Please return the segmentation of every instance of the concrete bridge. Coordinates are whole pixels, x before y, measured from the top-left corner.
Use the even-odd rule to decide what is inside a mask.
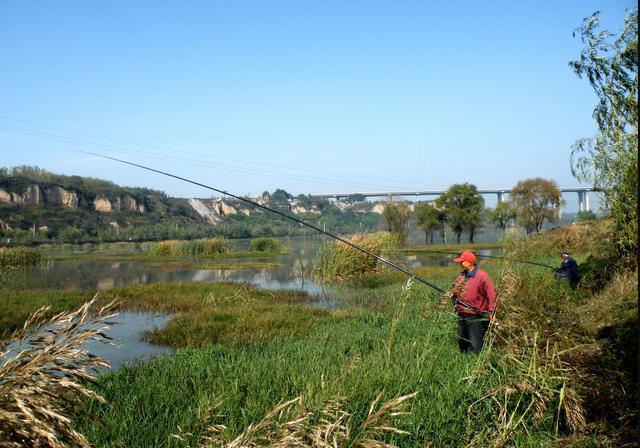
[[[415,191],[366,192],[336,193],[328,194],[314,194],[308,195],[313,198],[330,199],[343,199],[353,195],[362,196],[369,198],[389,198],[401,196],[402,197],[411,197],[415,196],[417,202],[419,202],[421,196],[429,197],[430,196],[440,196],[448,190],[427,190]],[[571,188],[559,188],[561,193],[577,193],[578,197],[579,211],[586,211],[590,210],[589,197],[589,192],[599,192],[600,190],[588,187],[573,187]],[[506,195],[510,194],[512,188],[506,188],[502,189],[478,189],[478,193],[482,195],[496,195],[498,202],[502,202]]]

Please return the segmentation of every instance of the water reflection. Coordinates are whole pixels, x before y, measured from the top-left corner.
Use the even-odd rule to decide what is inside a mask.
[[[105,358],[110,362],[111,368],[115,369],[128,362],[138,359],[147,359],[154,356],[173,353],[173,349],[168,347],[152,345],[142,340],[140,336],[145,332],[164,326],[171,316],[144,312],[122,311],[110,321],[115,323],[104,333],[116,342],[119,347],[115,347],[95,341],[90,341],[84,346],[93,354]]]
[[[171,317],[170,315],[154,314],[146,312],[123,311],[109,320],[112,324],[103,332],[118,346],[109,345],[92,339],[82,345],[89,353],[106,359],[109,363],[111,369],[115,369],[130,361],[140,359],[148,359],[155,356],[172,353],[173,349],[168,347],[151,345],[141,339],[142,333],[164,326]],[[0,364],[20,352],[32,346],[28,342],[18,341],[10,342],[4,357],[0,357]],[[57,326],[44,326],[40,331],[51,331],[61,328]]]
[[[247,283],[269,290],[279,289],[304,291],[311,294],[318,294],[322,292],[322,288],[314,282],[311,275],[321,241],[317,238],[292,238],[284,240],[288,253],[274,257],[238,258],[226,258],[214,261],[236,264],[263,262],[277,263],[281,266],[271,269],[236,269],[238,270],[190,268],[182,263],[171,262],[163,264],[141,261],[116,261],[98,260],[64,261],[54,262],[49,265],[18,270],[9,273],[6,280],[8,287],[23,289],[65,289],[70,288],[93,289],[106,289],[137,284],[188,282],[236,282]],[[452,264],[453,254],[394,254],[388,258],[407,269],[415,269],[426,266],[447,266]],[[479,250],[478,255],[494,255],[494,250]],[[235,243],[241,251],[248,243],[241,241]],[[185,259],[185,261],[199,261],[192,259]]]

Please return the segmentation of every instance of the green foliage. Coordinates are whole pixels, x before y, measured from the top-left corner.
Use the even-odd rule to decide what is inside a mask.
[[[585,211],[581,211],[576,214],[575,222],[584,222],[591,221],[597,219],[597,217],[593,211],[589,210]]]
[[[617,225],[615,238],[621,254],[629,256],[634,264],[637,260],[638,214],[638,55],[637,51],[638,23],[638,11],[636,6],[627,14],[621,34],[614,42],[609,41],[613,35],[605,31],[598,32],[600,14],[596,13],[585,19],[582,26],[576,30],[585,46],[579,60],[570,62],[570,66],[581,79],[585,75],[599,98],[593,113],[600,133],[594,137],[579,140],[572,146],[571,165],[574,176],[580,180],[592,182],[595,187],[605,191],[608,205]]]
[[[249,246],[249,251],[266,252],[275,253],[281,251],[281,246],[279,242],[273,238],[263,237],[252,240]]]
[[[456,234],[457,243],[460,243],[461,235],[464,230],[469,231],[469,240],[472,244],[476,228],[481,224],[482,212],[484,204],[484,199],[478,192],[476,186],[468,183],[462,184],[454,184],[442,195],[435,202],[437,207],[445,211],[446,221],[451,227]]]
[[[442,229],[446,216],[444,212],[436,208],[433,203],[424,203],[420,204],[416,204],[414,212],[417,226],[425,232],[425,242],[433,244],[433,235],[434,231]]]
[[[404,245],[406,243],[408,236],[408,226],[411,215],[411,211],[409,205],[405,203],[395,203],[389,202],[385,204],[383,212],[386,228],[390,232],[396,234],[400,245]]]
[[[494,223],[504,231],[506,228],[509,222],[516,218],[517,214],[512,202],[508,201],[501,201],[496,205],[495,209],[492,209],[489,213],[489,218],[490,222]]]
[[[545,220],[554,223],[558,220],[560,207],[563,203],[560,191],[555,181],[541,178],[535,178],[519,181],[511,192],[511,198],[513,205],[517,211],[517,220],[526,230],[528,234],[540,231]]]
[[[282,189],[277,189],[274,193],[270,195],[269,204],[273,207],[286,210],[290,210],[289,201],[294,197],[289,193]]]
[[[366,201],[366,196],[365,196],[361,194],[352,194],[342,199],[344,202],[351,203],[361,202]]]

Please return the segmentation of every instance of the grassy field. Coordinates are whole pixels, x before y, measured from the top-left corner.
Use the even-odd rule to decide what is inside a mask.
[[[77,415],[76,427],[95,446],[177,447],[196,446],[328,446],[396,446],[400,447],[433,446],[632,446],[638,435],[636,424],[635,331],[637,324],[637,273],[617,268],[597,237],[599,228],[561,229],[527,241],[506,241],[508,259],[531,259],[554,264],[557,250],[570,250],[580,262],[585,281],[575,290],[554,277],[551,270],[508,261],[490,260],[481,263],[498,285],[500,326],[492,328],[488,348],[479,356],[459,354],[456,342],[456,319],[448,302],[421,283],[406,284],[406,276],[384,269],[344,284],[338,290],[338,308],[332,311],[315,308],[309,296],[287,292],[270,292],[235,284],[154,284],[107,290],[98,299],[105,302],[117,297],[123,301],[120,307],[176,313],[165,328],[146,334],[148,340],[179,348],[174,354],[101,374],[92,389],[106,399],[107,405],[89,399]],[[51,312],[74,308],[88,299],[86,291],[1,291],[0,296],[0,326],[5,332],[20,325],[27,315],[42,304],[53,304]],[[455,266],[418,269],[417,274],[446,289],[459,269]]]

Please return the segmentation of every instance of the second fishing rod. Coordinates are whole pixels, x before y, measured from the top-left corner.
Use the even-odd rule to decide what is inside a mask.
[[[551,269],[558,272],[558,268],[556,267],[541,263],[525,260],[513,259],[509,257],[505,257],[492,255],[485,255],[479,254],[475,251],[473,251],[477,258],[483,258],[503,260],[508,260],[514,262],[523,264],[527,264]],[[457,255],[457,252],[442,251],[434,250],[420,250],[419,253],[424,254],[436,254],[453,255]]]
[[[388,260],[370,251],[339,236],[292,216],[254,201],[210,186],[196,181],[192,180],[167,172],[125,160],[97,153],[85,151],[75,150],[75,152],[91,155],[129,165],[176,179],[217,192],[252,205],[258,208],[275,214],[326,235],[368,255],[391,267],[432,288],[442,294],[447,293],[444,289]],[[484,317],[486,313],[464,302],[458,297],[455,296],[451,299],[465,308]]]

